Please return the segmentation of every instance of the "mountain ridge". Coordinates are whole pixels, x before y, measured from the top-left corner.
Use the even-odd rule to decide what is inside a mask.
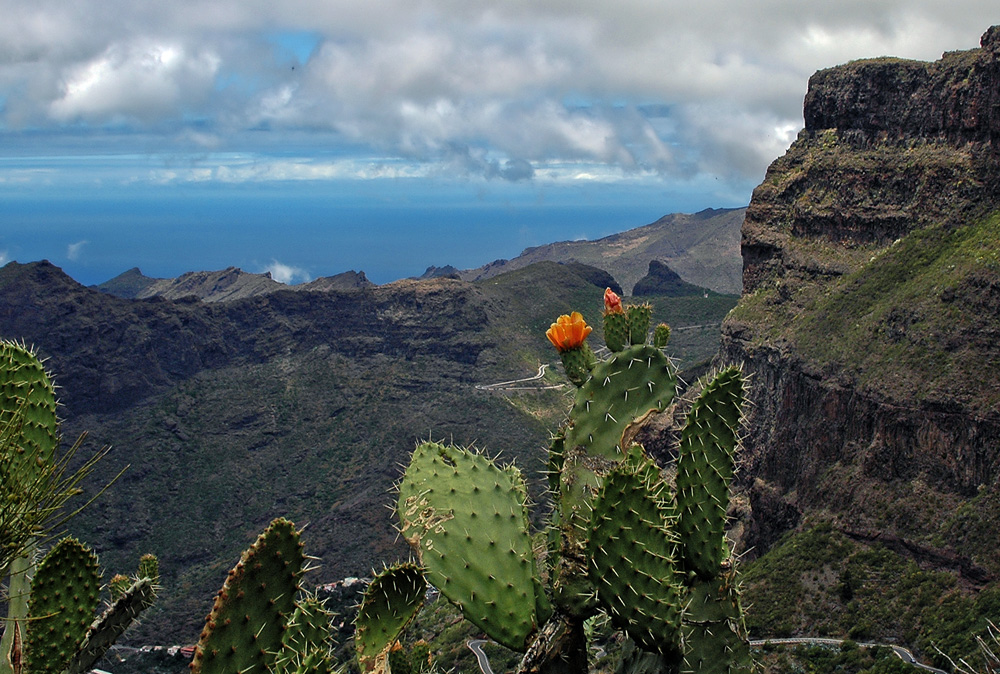
[[[155,296],[171,299],[194,297],[206,302],[222,302],[267,294],[284,290],[309,291],[344,290],[374,286],[362,272],[352,270],[328,277],[321,277],[303,284],[289,285],[274,281],[270,272],[255,274],[233,267],[215,271],[197,271],[187,272],[175,278],[161,279],[144,276],[138,267],[134,267],[119,275],[94,287],[102,292],[126,299],[147,299]]]
[[[474,269],[460,271],[459,276],[465,280],[481,280],[543,260],[576,261],[603,269],[613,275],[627,294],[631,294],[633,286],[645,275],[648,263],[654,259],[667,264],[688,282],[725,294],[739,294],[742,284],[739,262],[740,228],[746,208],[714,209],[709,208],[693,214],[675,213],[667,215],[650,224],[591,241],[563,241],[525,249],[518,257],[508,260],[498,260]]]

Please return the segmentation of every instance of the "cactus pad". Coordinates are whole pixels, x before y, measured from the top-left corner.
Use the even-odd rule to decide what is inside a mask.
[[[376,671],[409,623],[423,604],[426,587],[426,582],[420,568],[411,563],[404,563],[386,569],[376,576],[365,592],[356,620],[355,644],[362,673]]]
[[[561,515],[564,522],[571,522],[590,496],[600,485],[600,475],[624,457],[623,446],[626,430],[653,412],[662,411],[673,401],[677,384],[676,369],[661,351],[646,344],[626,348],[594,368],[592,377],[577,393],[576,400],[570,414],[571,424],[567,430],[564,445],[564,465],[561,488]]]
[[[299,534],[292,523],[283,519],[275,519],[243,555],[241,560],[230,572],[206,621],[191,666],[192,674],[231,674],[236,671],[245,674],[263,674],[281,646],[281,635],[293,610],[304,560]]]
[[[622,456],[622,438],[626,428],[652,411],[662,411],[674,399],[677,383],[677,370],[659,350],[647,345],[636,345],[628,348],[597,365],[590,380],[577,393],[576,400],[570,414],[572,424],[566,434],[566,448],[583,447],[588,455],[617,460]]]
[[[704,389],[693,404],[681,435],[676,477],[678,517],[677,528],[683,544],[683,555],[685,566],[707,580],[716,575],[729,555],[724,529],[729,500],[729,487],[734,471],[735,451],[743,401],[745,396],[741,370],[732,367],[718,373]]]
[[[80,645],[88,631],[98,605],[101,585],[97,558],[91,550],[73,538],[65,538],[55,545],[38,566],[32,582],[24,652],[26,670],[35,674],[62,672]]]
[[[271,669],[271,674],[294,674],[308,662],[314,667],[329,669],[332,661],[331,646],[331,626],[332,614],[327,611],[321,601],[312,595],[297,602],[293,613],[281,638],[282,646]]]
[[[663,349],[668,345],[671,334],[670,326],[664,323],[659,323],[654,330],[654,335],[653,344],[656,348]]]
[[[45,465],[52,462],[54,450],[58,444],[58,425],[54,389],[49,376],[34,352],[16,343],[0,340],[0,424],[11,421],[15,415],[21,416],[17,421],[20,442],[16,443],[13,454],[0,459],[13,462],[7,473],[20,481],[29,480]]]
[[[594,500],[587,552],[591,559],[590,575],[600,601],[615,625],[622,629],[645,650],[664,653],[680,653],[681,629],[685,592],[682,575],[674,563],[676,540],[671,532],[667,510],[658,499],[647,468],[629,460],[608,474],[600,491]]]
[[[679,669],[680,674],[751,674],[755,671],[748,642],[732,628],[731,623],[711,624],[690,623],[685,625],[684,631],[685,653],[683,661]]]
[[[154,555],[150,553],[145,553],[140,559],[136,577],[138,579],[147,578],[155,584],[159,581],[159,567],[158,558]]]
[[[630,305],[625,308],[627,316],[630,342],[634,345],[640,345],[646,343],[652,316],[652,307],[648,304],[641,305]]]
[[[621,351],[630,343],[629,336],[627,317],[623,311],[605,312],[603,319],[603,329],[606,346],[613,352]]]
[[[403,535],[417,551],[430,581],[475,624],[500,643],[515,650],[524,650],[528,638],[546,616],[548,608],[537,582],[532,542],[528,529],[525,499],[520,478],[512,479],[512,471],[499,468],[485,456],[464,449],[427,442],[417,446],[400,486],[398,508]]]
[[[154,603],[156,596],[156,589],[150,578],[140,578],[120,593],[109,608],[91,625],[79,649],[65,668],[65,674],[83,674],[92,670],[95,663],[100,660],[114,643],[137,618],[140,614]]]

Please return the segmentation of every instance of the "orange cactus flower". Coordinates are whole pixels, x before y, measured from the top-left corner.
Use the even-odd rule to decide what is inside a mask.
[[[624,312],[620,296],[610,289],[612,288],[606,288],[604,295],[605,314],[607,314]]]
[[[567,351],[578,348],[582,345],[592,330],[587,324],[579,312],[574,312],[570,315],[561,315],[545,334],[559,352]]]

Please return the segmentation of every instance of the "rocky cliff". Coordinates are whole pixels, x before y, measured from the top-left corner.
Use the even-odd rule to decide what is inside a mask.
[[[818,72],[811,78],[804,106],[805,128],[784,156],[772,163],[748,207],[742,231],[743,297],[724,325],[721,359],[745,363],[753,377],[755,406],[749,418],[743,475],[754,510],[747,546],[760,553],[803,516],[828,518],[853,535],[905,541],[912,550],[935,551],[986,578],[1000,570],[995,558],[997,479],[1000,469],[1000,217],[1000,28],[994,26],[982,37],[981,48],[947,54],[933,63],[888,59],[863,60]]]

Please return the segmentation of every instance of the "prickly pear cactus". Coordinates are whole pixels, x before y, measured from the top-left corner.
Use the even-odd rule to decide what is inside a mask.
[[[386,659],[403,631],[423,604],[426,586],[423,574],[415,564],[403,563],[386,569],[375,577],[365,592],[356,620],[355,645],[362,672],[384,671]]]
[[[677,371],[660,349],[644,344],[628,347],[595,367],[589,380],[578,390],[575,403],[570,413],[571,425],[566,434],[567,447],[581,447],[590,455],[617,461],[623,457],[622,438],[626,428],[652,412],[662,411],[674,398],[677,382]]]
[[[57,674],[65,669],[85,638],[99,602],[101,583],[96,554],[74,538],[65,538],[55,545],[38,566],[32,581],[25,644],[25,667],[28,672]]]
[[[0,340],[0,481],[4,488],[4,502],[0,514],[0,573],[16,557],[24,553],[32,537],[40,533],[39,525],[47,516],[38,512],[39,505],[48,498],[55,451],[59,440],[54,389],[51,379],[34,352],[17,343]]]
[[[427,442],[417,447],[400,485],[397,510],[403,535],[417,551],[430,581],[473,622],[498,642],[515,650],[524,650],[528,637],[547,616],[548,604],[537,578],[531,538],[527,527],[526,496],[522,479],[516,470],[499,468],[485,456],[464,449]]]
[[[230,572],[206,621],[191,666],[192,674],[265,674],[282,645],[281,638],[287,621],[293,612],[304,560],[299,533],[291,522],[280,518],[273,521],[250,548],[244,552],[240,561]]]
[[[305,671],[327,671],[332,667],[331,630],[332,614],[327,611],[321,601],[312,595],[297,602],[293,613],[288,621],[281,640],[282,646],[271,669],[271,674],[294,674],[307,665],[313,669]]]
[[[115,642],[138,617],[145,610],[152,606],[156,597],[156,587],[152,580],[144,577],[131,582],[114,600],[111,604],[90,627],[82,643],[64,669],[64,674],[83,674],[92,670],[95,663],[100,660]]]
[[[659,475],[650,473],[649,462],[624,462],[605,477],[601,490],[594,500],[587,551],[591,560],[590,575],[600,601],[616,626],[622,629],[645,650],[667,654],[682,653],[681,632],[686,592],[683,575],[676,560],[677,539],[671,528],[670,504],[660,500]]]
[[[32,475],[53,459],[53,453],[59,441],[54,388],[49,376],[33,351],[15,343],[0,340],[0,424],[10,421],[17,413],[20,441],[11,456],[0,459],[13,462],[15,467],[8,473],[14,478],[22,481],[31,479]]]
[[[724,529],[729,501],[729,488],[733,475],[738,430],[745,396],[742,375],[738,368],[732,367],[722,371],[705,387],[692,406],[681,434],[677,471],[678,533],[683,543],[683,555],[686,566],[706,579],[714,577],[729,554],[725,539]]]
[[[542,591],[529,536],[523,479],[475,453],[431,443],[419,445],[400,485],[398,510],[404,536],[418,551],[429,578],[473,622],[502,644],[525,651],[518,673],[565,674],[586,670],[585,620],[603,610],[638,648],[627,657],[626,669],[654,674],[748,674],[754,669],[745,637],[735,568],[726,543],[724,528],[744,397],[742,372],[737,368],[724,369],[707,384],[691,407],[682,434],[675,489],[663,479],[660,469],[632,439],[649,416],[669,409],[675,402],[678,372],[663,352],[670,330],[659,325],[649,346],[650,306],[623,306],[617,294],[605,292],[604,335],[612,356],[597,363],[585,341],[590,330],[579,314],[560,317],[546,335],[559,352],[571,381],[579,386],[567,425],[552,437],[546,468],[556,507],[548,538],[550,609]]]

